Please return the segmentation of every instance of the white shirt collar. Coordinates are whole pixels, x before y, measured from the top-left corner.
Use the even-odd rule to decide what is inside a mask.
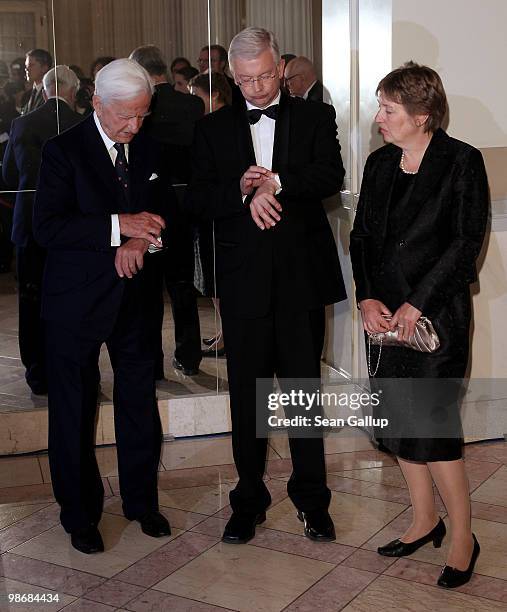
[[[43,86],[43,82],[41,81],[39,84],[33,83],[33,87],[38,93],[42,91]]]
[[[115,142],[115,141],[111,140],[105,132],[102,127],[100,123],[100,121],[95,111],[94,110],[93,117],[96,125],[100,135],[108,151],[114,146]]]
[[[310,91],[317,82],[317,80],[315,80],[308,88],[302,97],[306,100]]]
[[[266,108],[273,105],[278,104],[279,104],[281,96],[281,91],[279,91],[277,96],[276,97]],[[249,101],[245,99],[247,107],[247,110],[255,109],[259,109],[259,107],[252,105]]]

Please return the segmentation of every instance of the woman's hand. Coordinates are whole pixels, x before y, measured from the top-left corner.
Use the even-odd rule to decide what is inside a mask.
[[[378,300],[372,299],[365,299],[360,302],[359,305],[363,322],[363,327],[365,331],[372,333],[377,333],[391,330],[389,322],[384,319],[383,315],[390,316],[392,313],[383,303]]]
[[[415,324],[422,314],[422,312],[407,302],[404,302],[396,311],[391,321],[391,330],[397,329],[396,327],[400,328],[401,336],[399,333],[399,336],[402,340],[407,341],[414,335],[415,328]]]

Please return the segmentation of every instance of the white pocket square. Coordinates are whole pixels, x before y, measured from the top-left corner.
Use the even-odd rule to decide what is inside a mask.
[[[155,173],[154,173],[150,176],[149,180],[151,180],[149,181],[154,180],[158,178],[158,175]]]

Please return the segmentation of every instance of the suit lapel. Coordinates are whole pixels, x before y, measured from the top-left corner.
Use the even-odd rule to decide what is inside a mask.
[[[374,219],[379,225],[379,232],[382,244],[385,239],[390,206],[395,179],[398,165],[401,158],[401,150],[396,147],[386,147],[384,155],[380,161],[376,173],[375,190],[372,199],[375,212]]]
[[[128,163],[129,167],[130,187],[130,200],[129,207],[131,211],[137,211],[137,203],[140,197],[142,188],[143,179],[150,177],[145,177],[146,171],[146,165],[148,160],[145,154],[144,140],[142,133],[138,133],[133,139],[129,145],[129,159]]]
[[[272,172],[278,172],[283,168],[287,167],[289,156],[290,113],[290,100],[286,95],[282,94],[280,99],[278,115],[276,122],[272,161]]]
[[[409,227],[421,210],[428,199],[435,190],[436,186],[440,183],[442,177],[448,172],[451,161],[448,152],[448,136],[442,129],[438,129],[434,134],[426,150],[417,175],[410,199],[404,226]]]
[[[237,136],[237,141],[240,158],[240,162],[242,173],[251,165],[256,165],[256,161],[250,127],[246,113],[246,104],[243,99],[243,104],[237,104],[232,106],[234,113],[235,128],[234,132]]]
[[[86,157],[88,162],[94,169],[96,175],[115,198],[111,203],[111,210],[114,212],[117,208],[116,203],[124,208],[125,197],[118,184],[118,179],[108,151],[107,150],[95,124],[92,113],[83,123],[85,134],[84,142],[83,143],[86,150]]]

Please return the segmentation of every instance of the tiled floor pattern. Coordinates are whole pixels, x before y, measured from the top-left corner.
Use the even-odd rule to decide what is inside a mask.
[[[471,583],[452,592],[434,586],[447,551],[448,537],[440,550],[425,546],[409,558],[394,560],[378,556],[375,547],[400,534],[410,520],[411,511],[407,488],[392,457],[374,450],[367,438],[348,431],[326,439],[329,484],[334,491],[330,510],[337,529],[337,542],[319,545],[305,538],[285,489],[291,466],[287,442],[282,436],[271,440],[266,480],[273,499],[266,522],[247,546],[222,545],[219,538],[230,512],[228,494],[237,479],[228,436],[176,441],[164,445],[159,480],[161,509],[172,524],[173,536],[156,540],[143,535],[137,523],[126,521],[121,512],[115,448],[102,448],[97,451],[106,490],[104,513],[100,526],[107,552],[86,557],[74,550],[59,523],[58,508],[53,499],[46,456],[0,458],[0,611],[57,610],[101,612],[117,610],[136,612],[205,612],[229,610],[260,612],[296,611],[303,612],[398,610],[416,612],[434,609],[445,611],[505,611],[507,607],[507,444],[503,442],[476,443],[465,448],[473,506],[473,528],[483,548]],[[58,594],[60,601],[49,604],[8,603],[7,594]],[[446,512],[436,496],[443,518]]]

